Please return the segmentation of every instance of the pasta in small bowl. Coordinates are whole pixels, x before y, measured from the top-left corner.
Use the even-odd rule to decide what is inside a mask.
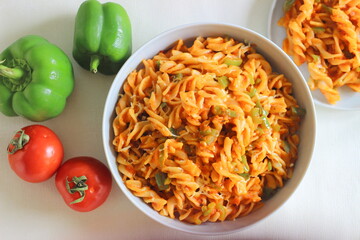
[[[274,1],[269,16],[268,35],[271,40],[285,51],[291,57],[300,70],[307,81],[315,103],[324,107],[340,110],[360,110],[360,54],[357,46],[360,39],[359,33],[360,27],[359,21],[360,5],[355,1],[337,1],[319,0],[315,1],[291,0],[280,0]]]
[[[103,143],[109,166],[118,185],[131,202],[151,218],[169,227],[190,233],[215,235],[234,232],[260,221],[276,210],[288,199],[302,179],[310,162],[315,144],[315,116],[314,105],[305,80],[289,57],[270,41],[256,33],[235,25],[214,23],[199,23],[181,26],[163,33],[147,43],[133,54],[117,75],[111,87],[106,101],[103,118]]]

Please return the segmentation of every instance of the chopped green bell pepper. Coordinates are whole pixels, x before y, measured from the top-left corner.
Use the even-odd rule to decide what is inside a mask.
[[[73,49],[73,56],[80,66],[94,73],[98,71],[104,74],[109,75],[116,74],[124,63],[130,56],[132,51],[132,41],[131,22],[125,9],[117,3],[109,2],[102,4],[96,0],[87,0],[81,4],[76,16]]]
[[[43,121],[58,116],[65,108],[67,97],[72,93],[74,85],[74,77],[72,65],[66,54],[58,47],[40,36],[28,35],[16,41],[3,51],[0,55],[0,112],[8,116],[15,116],[20,115],[32,121]]]

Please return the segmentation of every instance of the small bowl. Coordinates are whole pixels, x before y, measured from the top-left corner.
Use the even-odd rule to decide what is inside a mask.
[[[354,91],[350,88],[346,86],[341,87],[337,88],[341,98],[336,104],[330,104],[320,90],[318,89],[311,91],[312,96],[315,104],[324,107],[336,110],[349,111],[360,111],[360,94]],[[284,15],[283,6],[286,0],[273,1],[272,7],[270,7],[267,30],[267,34],[268,38],[281,48],[283,44],[283,40],[287,37],[286,30],[283,26],[278,25],[278,22],[283,15]],[[310,73],[308,69],[308,63],[304,63],[298,67],[305,79],[310,79]]]
[[[217,23],[194,23],[180,26],[165,32],[159,35],[145,44],[133,54],[123,66],[116,76],[107,96],[103,116],[102,130],[103,138],[103,143],[108,165],[116,182],[123,192],[131,202],[145,214],[160,223],[171,228],[190,233],[196,234],[207,235],[230,234],[238,231],[256,223],[264,219],[281,207],[286,200],[291,196],[303,178],[310,163],[315,145],[316,131],[316,121],[314,105],[311,95],[306,82],[296,66],[292,61],[281,49],[268,39],[252,31],[236,25]],[[140,66],[143,59],[149,59],[156,55],[159,51],[169,49],[178,39],[189,40],[193,40],[198,36],[207,37],[230,36],[239,41],[246,41],[255,44],[256,51],[264,56],[276,72],[282,73],[292,82],[294,94],[300,106],[306,109],[306,114],[301,124],[300,131],[300,136],[301,142],[299,146],[298,159],[295,166],[293,176],[271,199],[267,200],[263,207],[244,217],[240,217],[233,221],[228,221],[212,223],[207,222],[200,225],[194,225],[167,217],[162,216],[143,201],[142,199],[135,196],[127,188],[123,182],[117,167],[116,158],[116,153],[113,148],[112,141],[114,136],[112,126],[113,119],[115,118],[115,106],[118,100],[120,90],[129,73]]]

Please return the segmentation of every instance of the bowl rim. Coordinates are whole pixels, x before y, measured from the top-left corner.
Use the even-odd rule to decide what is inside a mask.
[[[282,49],[265,36],[252,30],[242,26],[230,23],[206,21],[207,22],[198,22],[183,24],[169,29],[157,35],[137,49],[125,63],[116,75],[107,95],[104,107],[102,123],[102,137],[106,160],[115,181],[122,192],[128,199],[134,205],[147,216],[159,223],[163,225],[183,232],[200,235],[211,236],[229,234],[241,231],[249,228],[263,221],[275,212],[289,200],[301,183],[310,165],[314,152],[316,140],[316,115],[314,103],[310,91],[307,87],[306,90],[307,98],[309,102],[307,108],[311,114],[309,121],[313,127],[313,132],[311,133],[311,140],[310,149],[307,147],[308,156],[305,160],[307,161],[302,172],[301,171],[297,181],[287,195],[284,200],[263,217],[245,226],[234,229],[230,229],[218,232],[206,231],[206,226],[210,224],[222,224],[229,221],[210,223],[204,223],[200,225],[194,225],[182,222],[177,219],[172,219],[168,221],[176,221],[192,227],[186,228],[178,227],[176,224],[166,223],[160,219],[171,219],[161,215],[149,206],[150,209],[157,214],[156,216],[145,209],[137,202],[133,200],[134,195],[126,187],[121,178],[121,174],[118,172],[117,167],[110,167],[116,163],[111,152],[115,151],[110,147],[112,141],[107,134],[112,131],[112,124],[114,113],[115,105],[111,105],[110,103],[114,97],[114,91],[118,93],[122,87],[126,77],[134,68],[129,69],[128,65],[132,66],[134,58],[141,54],[143,50],[158,40],[163,38],[173,33],[189,28],[195,28],[212,26],[215,27],[228,27],[245,32],[249,35],[253,35],[261,41],[265,41],[273,47],[282,58],[286,58],[288,62],[303,82],[307,84],[302,74],[292,61],[289,56],[284,53]],[[158,51],[171,47],[172,43],[161,49],[155,49]],[[121,81],[121,84],[114,84],[117,81]],[[193,39],[198,35],[194,34]],[[142,63],[137,62],[136,66]],[[224,33],[219,33],[219,35],[224,35]],[[116,86],[120,85],[120,89]],[[134,196],[142,201],[142,199]],[[129,196],[130,193],[133,197]],[[120,79],[122,77],[125,79]]]

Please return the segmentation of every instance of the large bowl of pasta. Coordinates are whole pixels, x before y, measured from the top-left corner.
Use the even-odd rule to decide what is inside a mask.
[[[103,142],[108,164],[116,182],[128,199],[146,215],[166,226],[186,232],[205,235],[226,234],[241,230],[262,220],[279,208],[292,194],[303,178],[311,160],[315,144],[316,125],[314,106],[306,81],[289,57],[278,47],[269,40],[252,31],[235,25],[216,23],[196,23],[177,27],[159,35],[137,50],[124,65],[116,76],[107,96],[103,118]]]

